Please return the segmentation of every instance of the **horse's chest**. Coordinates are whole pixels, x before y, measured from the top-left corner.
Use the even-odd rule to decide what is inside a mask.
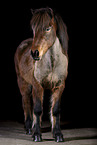
[[[41,61],[35,63],[35,68],[34,75],[37,80],[42,86],[50,88],[53,87],[57,84],[58,86],[58,82],[61,82],[66,78],[67,74],[67,68],[68,64],[67,57],[65,55],[64,56],[62,52],[55,54],[54,54],[50,51],[52,50],[48,51],[42,59],[43,60],[39,60]]]

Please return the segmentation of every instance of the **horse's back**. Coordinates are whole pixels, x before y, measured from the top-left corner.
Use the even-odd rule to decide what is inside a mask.
[[[17,75],[17,76],[21,76],[22,78],[28,82],[29,82],[30,78],[28,78],[30,74],[28,73],[32,73],[31,72],[33,65],[32,64],[31,49],[30,50],[32,43],[33,39],[32,38],[28,38],[30,39],[27,39],[21,42],[21,43],[18,47],[16,51],[14,59],[15,63],[15,67]]]
[[[28,38],[30,39],[27,39],[21,42],[19,46],[17,48],[15,55],[15,61],[17,59],[21,60],[20,59],[26,50],[27,52],[27,48],[28,50],[29,46],[33,45],[32,44],[33,39],[32,38]]]

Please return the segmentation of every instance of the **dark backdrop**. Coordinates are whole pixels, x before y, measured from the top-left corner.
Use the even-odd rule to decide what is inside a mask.
[[[97,121],[96,113],[97,115],[96,90],[96,82],[95,71],[96,65],[94,65],[95,60],[94,46],[95,37],[93,34],[94,31],[95,11],[94,5],[88,2],[87,4],[80,2],[76,3],[72,2],[68,3],[63,1],[58,2],[58,1],[52,3],[52,1],[46,2],[28,2],[23,3],[16,2],[6,3],[2,3],[1,16],[1,42],[0,54],[1,54],[0,61],[1,65],[0,72],[1,73],[0,84],[1,91],[0,96],[0,120],[10,120],[23,121],[23,115],[21,95],[20,95],[16,80],[16,77],[14,65],[14,54],[18,45],[25,39],[32,37],[32,32],[30,26],[30,21],[32,16],[30,10],[30,8],[35,9],[43,7],[50,7],[59,13],[63,19],[63,20],[67,26],[67,29],[69,37],[69,50],[68,48],[69,61],[68,76],[66,82],[66,87],[62,96],[61,107],[61,119],[64,121],[68,121],[81,122],[79,123],[86,122],[88,123]],[[46,111],[44,111],[44,120],[48,119],[48,116],[46,115]],[[49,101],[45,97],[45,104]],[[45,110],[46,106],[44,104]]]

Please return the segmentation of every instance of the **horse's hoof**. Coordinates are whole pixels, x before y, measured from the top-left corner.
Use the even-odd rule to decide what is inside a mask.
[[[41,135],[35,135],[33,139],[33,141],[37,142],[41,142],[42,140],[42,139]]]
[[[27,133],[25,134],[32,135],[32,130],[31,129],[27,129],[26,132]]]
[[[58,134],[55,138],[55,142],[58,142],[56,143],[60,142],[64,142],[64,140],[63,136],[59,135]]]

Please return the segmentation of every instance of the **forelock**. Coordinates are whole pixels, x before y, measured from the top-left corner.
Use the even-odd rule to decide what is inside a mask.
[[[42,31],[46,28],[50,26],[48,25],[52,25],[50,24],[51,22],[51,20],[53,16],[53,13],[49,7],[49,9],[43,8],[41,9],[35,10],[33,13],[33,15],[30,23],[32,28],[32,30],[33,28],[35,32],[40,31],[38,30]]]

